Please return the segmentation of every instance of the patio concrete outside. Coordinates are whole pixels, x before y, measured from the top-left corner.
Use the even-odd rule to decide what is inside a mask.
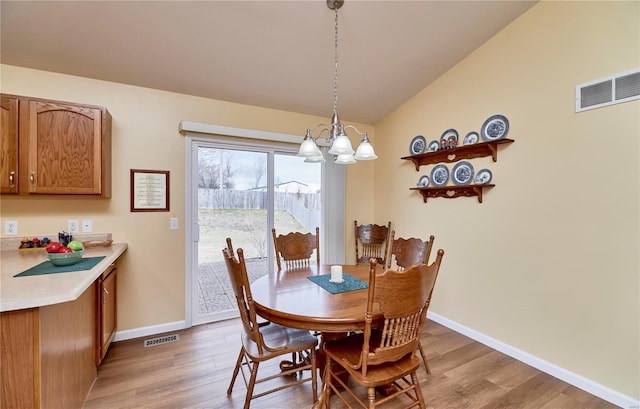
[[[198,273],[199,295],[199,314],[203,315],[230,310],[235,310],[238,308],[228,275],[225,263],[222,262],[200,264]],[[268,258],[262,259],[249,259],[245,260],[250,283],[262,276],[268,274],[268,270],[267,266]]]

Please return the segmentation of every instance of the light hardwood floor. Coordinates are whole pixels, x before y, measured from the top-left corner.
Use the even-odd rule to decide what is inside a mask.
[[[85,403],[84,409],[129,409],[242,408],[246,389],[240,376],[230,397],[226,392],[240,346],[239,334],[242,328],[238,319],[193,327],[187,330],[172,332],[180,335],[180,341],[143,348],[143,338],[113,343],[98,373],[98,378]],[[588,408],[606,409],[617,407],[611,404],[432,321],[428,321],[423,336],[423,341],[433,375],[427,375],[423,367],[418,373],[428,409],[466,409],[521,408],[559,409]],[[253,401],[251,405],[252,409],[311,408],[311,385],[307,383],[301,386],[274,393]],[[334,398],[332,408],[342,408]],[[259,370],[278,370],[273,365]],[[399,407],[397,403],[389,402],[388,408]]]

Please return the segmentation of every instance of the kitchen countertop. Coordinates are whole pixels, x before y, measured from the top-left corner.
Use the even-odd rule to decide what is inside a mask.
[[[96,266],[89,270],[42,275],[19,277],[13,276],[43,262],[48,260],[45,250],[36,250],[20,251],[15,249],[0,251],[1,274],[0,279],[0,312],[12,311],[29,308],[34,308],[71,301],[76,299],[113,263],[125,252],[128,247],[126,243],[114,243],[108,247],[97,247],[85,248],[84,257],[106,256]]]

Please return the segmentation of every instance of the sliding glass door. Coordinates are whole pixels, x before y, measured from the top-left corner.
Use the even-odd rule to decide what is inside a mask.
[[[228,140],[223,142],[194,141],[192,159],[194,167],[191,197],[194,198],[191,211],[196,234],[193,241],[196,262],[191,266],[192,276],[192,324],[199,324],[237,316],[237,307],[222,256],[222,250],[226,245],[226,237],[231,238],[235,250],[243,249],[250,281],[268,273],[275,263],[271,231],[274,226],[278,233],[294,231],[314,231],[316,226],[320,226],[321,186],[321,165],[304,163],[302,158],[295,156],[295,149],[268,145],[251,147]]]

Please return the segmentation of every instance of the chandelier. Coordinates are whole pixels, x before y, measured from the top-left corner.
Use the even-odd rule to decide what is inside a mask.
[[[335,163],[342,164],[349,164],[356,163],[357,160],[373,160],[377,158],[366,132],[360,132],[355,126],[349,125],[345,126],[340,123],[338,112],[338,9],[343,5],[344,1],[336,0],[327,0],[327,7],[335,12],[335,31],[334,54],[334,86],[333,113],[330,125],[321,124],[312,129],[307,129],[306,134],[298,152],[297,156],[305,157],[305,162],[324,162],[325,158],[318,146],[318,142],[325,133],[324,142],[330,146],[328,153],[335,156]],[[357,134],[362,135],[362,139],[356,151],[354,152],[349,138],[346,133],[346,129],[353,129]],[[318,132],[318,136],[314,137],[312,132]]]

